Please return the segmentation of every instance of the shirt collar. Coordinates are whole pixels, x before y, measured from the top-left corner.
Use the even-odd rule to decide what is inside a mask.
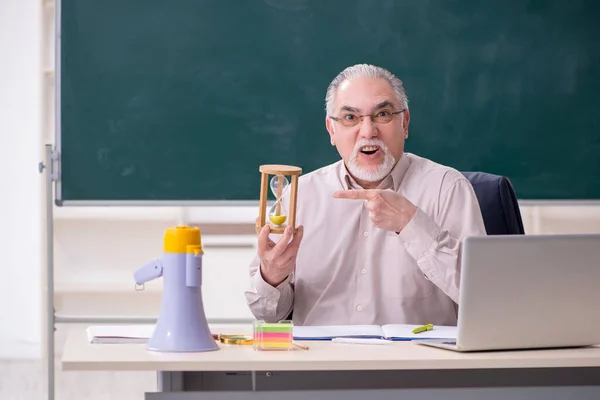
[[[397,192],[411,163],[409,158],[406,153],[403,153],[401,157],[392,170],[383,180],[379,185],[377,189],[389,189],[391,188]],[[341,182],[346,190],[357,189],[362,189],[361,187],[350,174],[344,162],[342,160],[341,167]]]

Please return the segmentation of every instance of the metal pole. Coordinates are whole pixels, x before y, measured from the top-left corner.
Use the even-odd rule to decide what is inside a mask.
[[[55,372],[54,368],[55,348],[55,321],[54,298],[54,278],[53,263],[54,259],[53,248],[53,190],[52,186],[54,178],[53,173],[53,160],[52,145],[45,144],[45,165],[42,161],[39,165],[40,173],[43,173],[45,168],[45,186],[46,191],[45,195],[46,209],[45,215],[46,221],[46,320],[47,344],[46,348],[48,400],[54,400],[55,396]]]

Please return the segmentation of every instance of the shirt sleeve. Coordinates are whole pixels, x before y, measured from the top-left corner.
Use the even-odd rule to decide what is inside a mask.
[[[460,277],[461,247],[462,239],[468,236],[479,236],[486,235],[486,232],[479,204],[473,189],[469,181],[465,179],[459,179],[450,188],[443,198],[438,215],[433,217],[418,208],[416,213],[399,235],[408,253],[414,258],[425,277],[437,286],[458,305]]]
[[[260,269],[260,261],[257,255],[250,264],[250,283],[249,287],[245,292],[246,301],[252,313],[256,319],[261,319],[267,322],[276,322],[285,319],[289,314],[293,307],[294,291],[292,281],[292,275],[288,276],[283,282],[276,287],[272,286],[263,279]]]

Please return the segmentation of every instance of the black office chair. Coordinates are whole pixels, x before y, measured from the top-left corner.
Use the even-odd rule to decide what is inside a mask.
[[[524,228],[516,195],[512,185],[510,181],[507,177],[480,172],[462,172],[463,175],[471,182],[478,200],[482,214],[487,235],[525,234]]]

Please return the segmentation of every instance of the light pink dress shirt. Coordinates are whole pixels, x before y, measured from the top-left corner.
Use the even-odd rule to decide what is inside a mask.
[[[373,227],[363,200],[337,199],[332,196],[336,190],[360,188],[348,173],[342,160],[300,177],[298,186],[297,223],[304,226],[304,236],[298,252],[295,272],[276,288],[264,281],[260,272],[260,262],[257,255],[250,264],[250,286],[245,293],[248,305],[256,318],[271,321],[285,319],[293,308],[293,320],[295,325],[382,324],[394,323],[456,325],[459,289],[461,241],[464,237],[486,234],[478,202],[470,182],[458,171],[410,153],[405,152],[388,177],[381,183],[380,188],[393,190],[404,196],[419,209],[400,234]],[[284,196],[284,213],[287,208],[288,198]],[[270,238],[277,242],[280,236],[272,234]]]

